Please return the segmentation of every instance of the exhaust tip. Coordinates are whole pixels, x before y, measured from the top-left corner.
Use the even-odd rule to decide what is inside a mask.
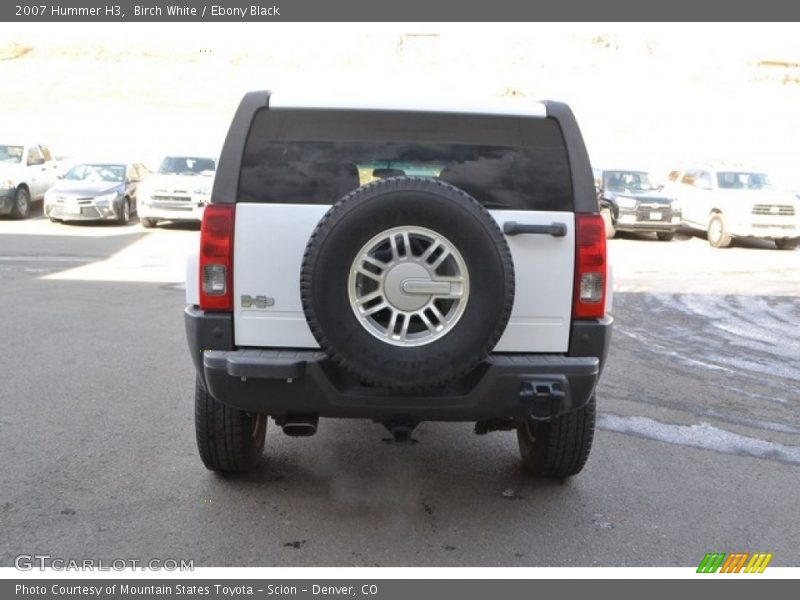
[[[284,434],[293,437],[308,437],[314,435],[317,431],[318,417],[287,417],[278,423],[282,428]]]

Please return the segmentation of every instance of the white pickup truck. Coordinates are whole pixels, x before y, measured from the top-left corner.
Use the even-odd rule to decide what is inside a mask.
[[[0,215],[10,215],[15,218],[24,219],[29,215],[32,202],[42,200],[46,191],[56,180],[58,173],[58,163],[52,156],[48,146],[39,144],[0,144]]]

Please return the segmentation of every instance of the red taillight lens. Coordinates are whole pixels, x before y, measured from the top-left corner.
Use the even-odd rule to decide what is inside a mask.
[[[205,207],[201,228],[199,269],[200,287],[200,309],[212,311],[232,311],[232,288],[233,242],[235,207],[231,205],[210,204]]]
[[[573,317],[577,319],[587,319],[602,318],[605,313],[605,306],[607,278],[606,234],[602,216],[595,214],[577,214],[576,219],[576,259],[573,310]]]

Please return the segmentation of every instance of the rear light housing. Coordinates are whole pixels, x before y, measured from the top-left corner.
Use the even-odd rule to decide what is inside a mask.
[[[602,218],[599,214],[576,214],[576,254],[573,311],[573,318],[578,319],[596,319],[604,317],[607,286],[607,261],[605,225]]]
[[[232,311],[233,307],[232,297],[233,240],[235,209],[234,205],[209,204],[204,211],[201,228],[199,262],[199,287],[200,309],[210,311]]]

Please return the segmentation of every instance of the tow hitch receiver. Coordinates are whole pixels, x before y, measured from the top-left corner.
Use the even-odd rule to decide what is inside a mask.
[[[398,422],[384,422],[383,424],[390,433],[392,437],[383,439],[383,442],[392,445],[413,445],[419,442],[411,436],[418,423]]]
[[[561,414],[565,410],[564,402],[567,397],[568,380],[563,376],[546,376],[534,380],[522,382],[520,390],[520,399],[523,404],[530,419],[538,421],[547,421]]]

